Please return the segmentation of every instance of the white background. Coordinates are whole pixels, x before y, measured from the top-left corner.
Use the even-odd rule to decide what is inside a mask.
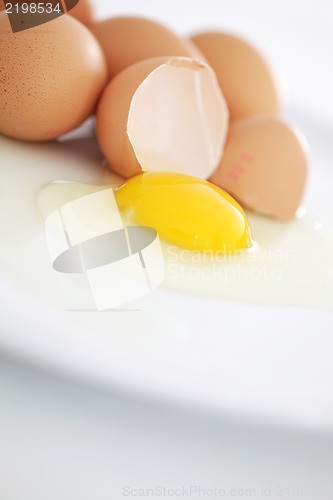
[[[170,488],[197,483],[203,487],[237,488],[268,487],[303,482],[306,477],[324,485],[333,467],[332,437],[317,430],[267,428],[256,422],[234,421],[226,415],[201,413],[193,410],[165,406],[128,394],[99,391],[47,375],[7,359],[1,363],[0,420],[0,496],[1,500],[121,500],[123,486],[152,487],[158,483]],[[322,122],[332,123],[333,109],[333,82],[332,59],[333,37],[333,3],[329,1],[268,0],[168,1],[125,1],[119,2],[96,0],[100,18],[105,14],[142,14],[155,18],[184,34],[210,27],[221,28],[241,34],[256,43],[271,59],[288,84],[289,94],[289,109],[296,107],[306,115],[318,116]]]

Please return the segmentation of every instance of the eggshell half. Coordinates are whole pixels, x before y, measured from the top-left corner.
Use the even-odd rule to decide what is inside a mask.
[[[107,67],[103,53],[97,41],[87,28],[71,16],[64,15],[45,24],[17,33],[11,32],[6,13],[2,12],[0,18],[0,133],[16,138],[35,141],[53,139],[77,127],[94,112],[97,100],[107,81]]]
[[[213,32],[199,34],[190,38],[203,54],[215,72],[220,86],[227,102],[230,114],[230,121],[232,122],[259,115],[278,115],[281,105],[281,95],[280,88],[277,78],[269,64],[261,54],[250,44],[235,36],[219,32]]]
[[[291,219],[295,214],[301,202],[305,187],[307,174],[307,146],[303,137],[300,133],[279,119],[271,117],[257,117],[234,124],[230,127],[223,157],[218,168],[209,180],[225,190],[230,194],[244,207],[264,215],[285,219]]]
[[[94,23],[90,28],[100,43],[105,53],[108,64],[109,74],[111,78],[129,66],[145,59],[166,56],[178,56],[199,58],[203,58],[199,50],[189,41],[183,39],[161,24],[148,19],[136,17],[119,17],[108,19]]]
[[[228,110],[212,70],[207,64],[188,58],[156,58],[143,61],[129,67],[115,77],[106,88],[99,102],[97,113],[97,134],[100,145],[113,170],[124,177],[130,177],[145,170],[158,171],[169,171],[193,175],[200,178],[207,178],[216,168],[220,161],[228,127]]]

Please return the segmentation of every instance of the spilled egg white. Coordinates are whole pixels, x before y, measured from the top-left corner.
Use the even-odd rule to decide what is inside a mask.
[[[44,223],[46,216],[55,208],[66,202],[108,186],[117,186],[124,181],[108,169],[93,137],[79,138],[65,141],[39,145],[20,143],[1,136],[0,144],[5,166],[11,164],[11,168],[1,168],[1,211],[0,228],[2,236],[0,248],[1,268],[32,294],[59,306],[68,308],[68,303],[87,303],[87,292],[82,281],[82,276],[67,275],[54,272],[50,263],[45,242]],[[309,214],[300,214],[292,221],[274,220],[247,212],[255,244],[252,248],[229,256],[207,252],[190,251],[162,241],[167,276],[161,288],[223,300],[233,300],[261,304],[297,306],[333,312],[333,238],[329,228],[323,226]]]

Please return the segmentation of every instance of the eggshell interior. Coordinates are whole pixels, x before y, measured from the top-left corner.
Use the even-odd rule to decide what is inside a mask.
[[[307,154],[307,146],[304,138],[300,133],[278,118],[268,117],[258,117],[239,122],[231,126],[229,132],[223,157],[217,170],[209,180],[229,192],[242,206],[264,215],[282,219],[291,219],[299,208],[305,188],[308,167]]]
[[[202,180],[211,175],[219,163],[223,149],[228,127],[228,112],[226,104],[216,81],[214,73],[208,65],[189,58],[159,58],[138,63],[123,71],[109,84],[100,101],[97,114],[97,134],[102,149],[110,163],[111,168],[124,177],[130,177],[145,170],[177,172],[196,176]]]
[[[206,178],[213,172],[221,157],[223,144],[227,133],[226,106],[221,98],[211,73],[206,67],[195,62],[175,59],[153,71],[140,86],[133,97],[127,127],[127,132],[137,158],[143,170],[162,171],[169,171],[181,173],[189,173],[200,178]]]

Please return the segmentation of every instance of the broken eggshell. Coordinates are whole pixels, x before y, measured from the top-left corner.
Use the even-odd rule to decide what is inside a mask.
[[[118,174],[127,178],[145,171],[168,171],[192,175],[202,179],[209,177],[217,167],[221,158],[228,127],[228,110],[212,69],[205,63],[190,58],[155,58],[132,65],[114,78],[108,85],[103,93],[97,109],[97,135],[101,148],[111,167]]]
[[[257,117],[236,123],[230,126],[224,153],[220,165],[209,180],[229,193],[244,207],[261,214],[281,219],[291,219],[296,213],[300,205],[305,188],[307,173],[307,145],[302,134],[278,118],[270,117]]]

